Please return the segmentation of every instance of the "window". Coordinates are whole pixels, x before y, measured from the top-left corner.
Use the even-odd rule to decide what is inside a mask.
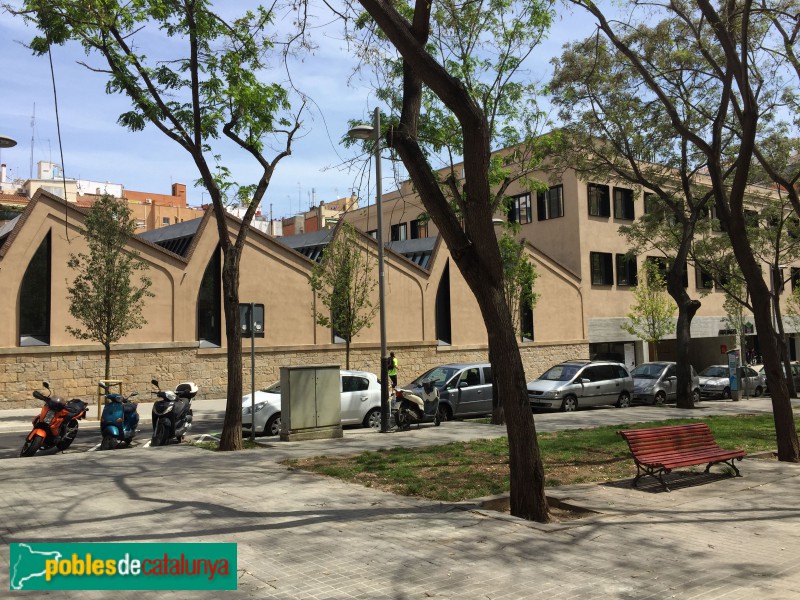
[[[145,220],[139,219],[137,220],[136,221],[136,228],[139,229],[144,229],[146,226]]]
[[[427,222],[421,219],[417,219],[410,222],[411,228],[410,226],[411,239],[416,239],[428,237],[428,227]]]
[[[169,217],[163,217],[162,220],[162,226],[167,226],[170,224],[170,220]]]
[[[790,272],[791,280],[791,290],[795,290],[796,287],[800,286],[800,268],[792,267]]]
[[[713,276],[709,273],[705,271],[699,266],[695,266],[696,286],[699,289],[710,289],[714,287],[714,281]]]
[[[564,216],[563,191],[563,184],[549,188],[546,192],[537,192],[537,217],[539,221],[556,218]]]
[[[590,252],[591,281],[592,285],[613,285],[613,278],[612,253]]]
[[[221,261],[219,248],[217,248],[209,262],[203,276],[198,293],[197,310],[197,324],[198,338],[201,347],[219,347],[221,343]]]
[[[644,214],[663,214],[663,207],[657,194],[651,193],[644,193]]]
[[[31,259],[21,282],[19,300],[19,322],[20,346],[50,345],[51,281],[51,237],[48,233]]]
[[[367,231],[367,235],[375,239],[377,239],[377,229],[375,229]]]
[[[344,375],[342,378],[342,392],[355,392],[364,391],[369,388],[369,382],[367,378],[356,376],[350,376]]]
[[[610,217],[609,186],[591,183],[588,183],[588,210],[590,216],[605,217]]]
[[[466,383],[466,387],[471,387],[481,385],[481,382],[479,368],[475,367],[464,370],[461,374],[458,379],[457,387],[461,387],[461,384]]]
[[[652,256],[645,259],[656,265],[657,270],[666,281],[672,260],[664,257],[652,257]],[[688,288],[688,271],[684,262],[682,273],[682,279],[683,287]]]
[[[485,384],[490,385],[493,383],[492,369],[489,365],[489,367],[484,367],[482,368],[484,377],[484,380]]]
[[[436,336],[439,343],[448,345],[452,343],[450,293],[449,260],[445,266],[437,290],[435,302],[435,326]]]
[[[526,224],[532,222],[532,211],[530,194],[523,194],[512,198],[512,203],[508,213],[508,222],[517,222],[521,224]]]
[[[407,239],[407,223],[399,223],[391,226],[391,241],[402,241]]]
[[[631,220],[635,219],[634,208],[633,191],[629,189],[614,187],[614,217],[617,219]]]
[[[770,270],[772,274],[772,288],[778,295],[783,293],[784,289],[785,276],[784,275],[784,269],[771,266]]]
[[[631,257],[626,254],[617,254],[616,257],[617,281],[617,286],[635,286],[638,284],[637,271],[637,266],[636,257]]]

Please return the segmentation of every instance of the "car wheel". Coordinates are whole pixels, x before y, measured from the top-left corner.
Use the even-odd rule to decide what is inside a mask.
[[[440,422],[449,421],[453,419],[452,409],[446,404],[441,404],[438,408],[437,412]]]
[[[658,406],[662,406],[666,401],[666,396],[664,392],[663,391],[659,391],[655,396],[654,401],[654,405]]]
[[[564,412],[572,412],[577,410],[578,404],[577,398],[574,396],[567,396],[562,400],[561,410]]]
[[[617,403],[614,405],[618,408],[625,408],[630,407],[630,396],[628,392],[622,392],[619,397]]]
[[[366,429],[367,427],[380,431],[381,427],[381,409],[376,407],[370,410],[365,417],[362,424]]]
[[[756,397],[760,397],[762,395],[763,391],[761,386],[757,386],[754,392],[754,396]]]
[[[269,436],[275,436],[280,434],[281,426],[281,413],[276,413],[267,420],[263,433]]]
[[[699,389],[695,389],[692,393],[692,399],[695,404],[700,402],[701,401],[701,397]]]
[[[726,387],[723,391],[723,399],[730,399],[731,397],[731,391],[729,387]]]

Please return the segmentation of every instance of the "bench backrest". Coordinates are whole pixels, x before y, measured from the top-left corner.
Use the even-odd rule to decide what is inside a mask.
[[[690,450],[713,447],[718,447],[711,431],[706,423],[694,423],[693,424],[643,429],[627,430],[618,432],[627,442],[631,451],[635,456],[639,456],[664,452]]]

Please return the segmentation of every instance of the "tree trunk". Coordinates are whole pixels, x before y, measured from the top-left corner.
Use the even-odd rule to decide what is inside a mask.
[[[350,340],[348,339],[345,341],[346,345],[346,369],[349,370],[350,368]]]
[[[227,362],[228,380],[226,409],[219,449],[223,451],[234,451],[243,449],[242,434],[242,388],[243,384],[242,369],[242,348],[239,311],[238,270],[240,256],[236,248],[231,246],[225,248],[222,272],[223,294],[223,306],[225,317],[227,352]]]
[[[776,340],[783,363],[784,370],[787,375],[786,380],[788,393],[790,398],[796,397],[796,391],[792,374],[791,365],[791,359],[785,333],[782,317],[779,306],[779,297],[777,291],[773,298],[775,309],[775,315],[778,328],[776,335]]]
[[[503,408],[503,404],[500,397],[497,386],[496,371],[503,366],[494,359],[492,350],[490,344],[489,351],[489,360],[492,365],[492,410],[491,423],[497,425],[501,425],[505,424],[505,416]]]
[[[111,375],[110,362],[111,348],[109,342],[104,345],[104,352],[105,364],[104,377],[106,381],[110,380]]]
[[[676,372],[677,378],[676,407],[683,409],[695,409],[690,357],[691,331],[691,321],[702,304],[698,301],[692,299],[684,292],[680,300],[676,299],[678,303],[678,316],[676,330]]]
[[[740,228],[731,218],[728,227],[729,235],[736,258],[744,275],[752,300],[753,313],[759,342],[762,352],[767,377],[770,382],[770,389],[776,433],[779,461],[800,462],[800,445],[795,427],[792,409],[772,319],[771,295],[764,281],[761,269],[754,257],[742,224]]]

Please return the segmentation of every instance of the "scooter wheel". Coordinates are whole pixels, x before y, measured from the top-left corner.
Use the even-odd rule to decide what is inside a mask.
[[[43,438],[37,435],[31,439],[25,441],[22,448],[20,453],[20,457],[29,457],[34,455],[40,448],[43,442]]]
[[[439,415],[438,412],[437,413],[434,418],[434,425],[438,427],[439,426],[441,425],[441,420]]]
[[[166,445],[168,441],[169,432],[168,432],[163,420],[159,420],[154,431],[151,442],[151,446],[159,446]]]
[[[100,449],[101,451],[112,450],[116,444],[116,440],[112,437],[108,436],[104,436],[101,442]]]

